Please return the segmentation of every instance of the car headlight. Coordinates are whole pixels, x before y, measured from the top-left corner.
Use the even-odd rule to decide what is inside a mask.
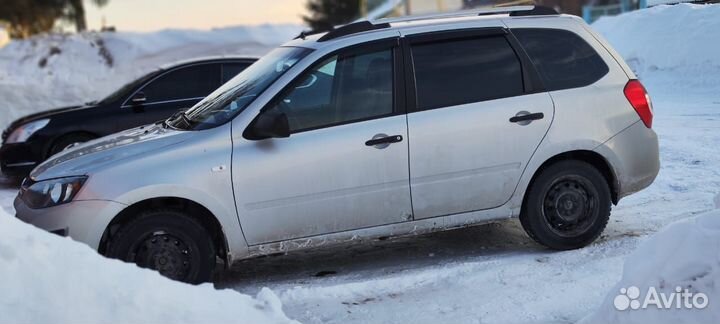
[[[77,194],[87,179],[86,175],[77,177],[70,177],[53,179],[36,182],[27,179],[23,182],[20,193],[22,200],[26,203],[29,208],[35,209],[46,208],[71,202]]]
[[[21,143],[27,141],[33,134],[46,126],[50,121],[50,119],[41,119],[24,124],[12,131],[12,133],[7,137],[6,143]]]

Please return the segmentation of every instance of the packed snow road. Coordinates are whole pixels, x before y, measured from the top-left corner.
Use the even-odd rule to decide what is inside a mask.
[[[674,220],[683,219],[713,208],[713,198],[720,189],[720,162],[717,158],[717,148],[720,144],[720,101],[710,88],[696,87],[678,88],[675,75],[656,72],[644,79],[654,100],[656,114],[654,127],[660,137],[662,169],[656,181],[649,189],[623,200],[614,209],[609,226],[601,238],[589,247],[575,251],[555,252],[544,249],[527,238],[517,222],[513,221],[430,235],[338,249],[249,260],[218,276],[216,286],[254,295],[267,286],[279,294],[288,316],[304,323],[388,323],[407,322],[426,323],[449,322],[475,323],[522,322],[574,322],[586,315],[599,305],[607,292],[620,278],[624,257],[634,250],[638,242]],[[5,183],[0,191],[0,206],[11,212],[16,188]]]

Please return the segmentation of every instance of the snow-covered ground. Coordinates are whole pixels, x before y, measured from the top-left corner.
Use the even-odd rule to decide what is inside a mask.
[[[220,273],[216,288],[231,288],[245,294],[255,295],[267,286],[277,293],[288,316],[304,323],[573,323],[600,309],[598,319],[618,319],[606,307],[620,285],[646,285],[666,271],[689,271],[685,268],[659,267],[655,277],[633,271],[623,273],[623,263],[628,260],[627,269],[638,269],[638,262],[632,260],[656,252],[652,243],[633,253],[639,245],[668,224],[691,217],[715,208],[714,200],[720,189],[720,95],[720,45],[717,41],[720,6],[678,5],[648,9],[598,21],[594,27],[604,34],[637,72],[653,98],[655,111],[654,127],[660,138],[662,170],[652,187],[621,201],[614,209],[609,227],[597,242],[580,250],[561,252],[548,251],[532,242],[514,221],[390,242],[385,241],[343,249],[248,260],[231,271]],[[695,229],[710,228],[706,233],[715,235],[717,213],[692,222]],[[15,188],[0,189],[0,206],[11,212]],[[712,249],[707,256],[717,257],[718,245],[713,243],[703,248]],[[688,260],[679,258],[667,259],[667,254],[658,255],[668,262]],[[659,321],[670,321],[673,317],[661,317]],[[717,278],[718,270],[707,272]],[[648,256],[647,262],[660,262]],[[679,231],[667,230],[663,236]]]

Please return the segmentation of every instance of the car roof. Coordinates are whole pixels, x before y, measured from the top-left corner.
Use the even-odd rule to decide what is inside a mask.
[[[336,39],[342,39],[354,36],[361,36],[370,37],[375,33],[386,33],[390,31],[401,32],[407,29],[424,26],[432,26],[445,25],[450,27],[454,24],[459,24],[476,20],[494,20],[501,21],[505,19],[524,19],[537,17],[552,18],[576,18],[575,16],[559,14],[553,9],[540,6],[514,6],[512,7],[503,7],[479,9],[425,15],[405,16],[372,20],[361,20],[338,27],[329,32],[315,33],[311,31],[305,32],[282,46],[290,46],[305,47],[313,49],[318,49]]]
[[[258,57],[248,56],[220,55],[216,56],[209,56],[197,57],[176,61],[169,63],[164,64],[159,67],[159,70],[167,70],[172,69],[183,66],[198,64],[231,62],[246,63],[252,63],[258,60]]]

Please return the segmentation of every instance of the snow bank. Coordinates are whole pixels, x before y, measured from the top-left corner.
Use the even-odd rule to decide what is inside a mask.
[[[641,75],[645,72],[664,70],[680,72],[685,75],[701,72],[712,75],[711,71],[720,72],[720,44],[718,40],[720,36],[720,4],[705,5],[689,4],[680,4],[670,6],[664,5],[636,11],[612,17],[603,17],[591,26],[601,33],[624,58],[632,68]]]
[[[272,48],[289,40],[301,30],[301,25],[262,25],[252,27],[246,26],[223,28],[206,31],[194,30],[166,30],[150,33],[119,32],[115,33],[52,34],[37,36],[27,40],[13,41],[0,49],[0,96],[3,100],[0,109],[0,129],[16,118],[37,111],[71,105],[75,105],[101,98],[128,82],[165,64],[197,57],[230,55],[261,56]]]
[[[255,298],[229,290],[216,290],[209,284],[193,286],[169,280],[154,272],[117,261],[103,258],[87,247],[66,238],[61,238],[32,227],[13,218],[0,207],[0,297],[0,321],[7,323],[245,323],[257,324],[268,323],[298,323],[288,319],[281,309],[281,302],[271,290],[263,288]]]
[[[713,323],[720,315],[720,238],[720,209],[689,220],[680,221],[670,225],[662,231],[652,236],[627,258],[621,281],[609,292],[601,306],[596,312],[583,320],[584,324],[599,323]],[[655,288],[657,296],[670,298],[672,293],[678,299],[677,288],[696,294],[701,293],[707,297],[707,306],[703,309],[677,309],[674,302],[671,309],[660,309],[651,304],[645,309],[634,309],[633,305],[626,302],[636,300],[635,306],[642,307],[651,286]],[[630,287],[637,287],[639,294],[631,293]],[[616,305],[631,307],[624,310],[617,310]],[[624,298],[632,295],[637,295],[634,299]],[[702,300],[698,299],[698,305],[702,305]]]

